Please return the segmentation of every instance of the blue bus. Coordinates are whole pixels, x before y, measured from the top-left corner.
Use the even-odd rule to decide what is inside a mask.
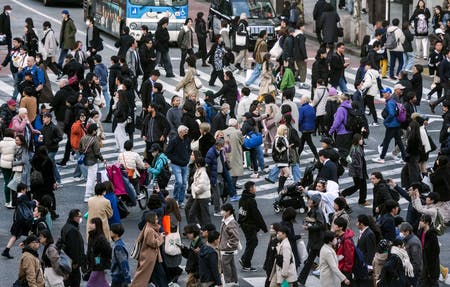
[[[171,42],[176,42],[178,34],[188,16],[188,0],[84,0],[84,15],[93,17],[96,26],[101,30],[118,38],[120,33],[120,28],[124,25],[128,26],[131,30],[130,34],[139,40],[141,36],[140,25],[147,25],[150,31],[155,32],[159,20],[164,17],[169,17],[169,23],[168,28]]]

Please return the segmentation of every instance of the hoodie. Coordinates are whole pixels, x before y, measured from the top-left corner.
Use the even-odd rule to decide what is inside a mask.
[[[339,242],[336,253],[338,257],[341,255],[343,256],[343,259],[339,260],[338,267],[341,272],[346,273],[351,273],[354,263],[354,256],[355,248],[353,240],[354,232],[349,228],[347,228],[344,234],[340,237]]]
[[[329,131],[330,136],[331,134],[332,136],[335,131],[338,135],[343,135],[351,133],[351,132],[346,129],[345,125],[347,121],[348,111],[348,109],[352,109],[351,104],[349,100],[347,100],[341,103],[341,104],[334,115],[334,120],[332,125]]]
[[[213,286],[221,285],[221,277],[219,271],[219,260],[217,251],[213,247],[208,244],[204,244],[200,249],[199,256],[199,275],[201,283],[214,282]]]

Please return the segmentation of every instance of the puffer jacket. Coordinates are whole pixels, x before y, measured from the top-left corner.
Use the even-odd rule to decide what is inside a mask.
[[[386,101],[386,108],[385,106],[386,115],[387,115],[385,119],[384,120],[384,124],[386,128],[393,128],[400,127],[400,124],[396,116],[396,103],[394,99],[392,98],[391,98]]]
[[[365,73],[364,77],[362,90],[367,90],[366,95],[374,97],[378,95],[379,93],[377,80],[380,76],[379,72],[374,69],[370,69]]]
[[[7,137],[4,137],[2,141],[0,141],[0,166],[1,168],[12,169],[12,164],[14,160],[15,155],[17,148],[15,141],[15,139]]]
[[[347,122],[348,110],[349,109],[351,109],[351,105],[350,101],[347,100],[343,102],[341,104],[334,115],[334,120],[332,125],[329,131],[330,136],[331,134],[332,136],[335,131],[338,135],[343,135],[352,133],[345,128],[345,123]]]
[[[81,120],[77,120],[72,126],[71,128],[70,139],[71,146],[73,150],[78,151],[81,139],[85,134],[85,128],[84,128],[82,123]]]
[[[336,252],[337,256],[342,255],[345,257],[343,259],[339,261],[338,266],[339,270],[344,273],[351,273],[354,263],[354,251],[355,253],[353,240],[354,232],[349,228],[347,228],[345,232],[340,239],[340,243],[339,244]]]
[[[233,215],[231,215],[227,218],[222,220],[222,223],[220,229],[220,233],[219,250],[225,252],[234,252],[238,250],[239,244],[239,226]]]
[[[315,112],[314,108],[308,103],[304,103],[298,110],[299,110],[299,120],[298,118],[299,131],[304,132],[311,132],[315,130],[316,113]]]
[[[118,158],[118,162],[124,166],[126,168],[135,170],[133,177],[134,178],[136,178],[139,174],[137,169],[141,169],[145,168],[144,163],[141,157],[138,153],[131,151],[123,151],[125,152],[119,154]]]
[[[210,180],[206,171],[206,167],[199,167],[201,168],[197,168],[194,174],[193,184],[191,186],[191,192],[194,199],[206,199],[211,197],[211,193],[210,188],[211,190]]]
[[[148,168],[148,172],[152,174],[155,178],[156,177],[160,174],[162,169],[163,169],[164,165],[168,164],[169,160],[167,156],[163,153],[160,153],[157,158],[155,158],[153,163],[151,164],[153,165]]]

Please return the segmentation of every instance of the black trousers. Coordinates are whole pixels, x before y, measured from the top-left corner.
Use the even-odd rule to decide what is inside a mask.
[[[194,53],[193,49],[181,49],[181,53],[180,68],[180,76],[185,76],[185,73],[184,66],[187,55],[191,56],[195,54]]]
[[[258,244],[257,231],[256,227],[243,224],[241,227],[243,231],[246,240],[246,244],[244,252],[241,258],[243,265],[243,267],[251,267],[251,262],[254,252],[254,251]]]
[[[81,282],[81,277],[80,268],[78,267],[79,268],[74,268],[67,279],[65,280],[64,281],[64,286],[67,287],[79,287]]]
[[[206,42],[207,38],[205,37],[197,37],[198,41],[198,47],[199,45],[198,51],[196,55],[197,59],[202,59],[202,63],[205,64],[206,64],[207,47]]]
[[[389,147],[389,145],[393,137],[395,139],[395,143],[399,148],[401,152],[402,158],[405,159],[406,152],[402,141],[401,138],[401,133],[402,135],[401,129],[400,127],[388,128],[388,126],[385,130],[385,136],[383,142],[383,148],[382,152],[380,156],[381,159],[384,159],[385,156]]]
[[[209,81],[209,85],[212,86],[214,85],[217,78],[219,78],[222,84],[223,84],[224,80],[224,75],[223,70],[217,71],[214,67]]]
[[[298,282],[302,284],[305,284],[310,271],[316,257],[318,257],[320,253],[320,249],[311,249],[310,251],[309,249],[308,257],[304,264],[304,266],[302,269],[298,278]]]
[[[208,203],[210,202],[210,198],[206,198],[202,199],[194,199],[192,206],[190,207],[190,211],[189,220],[193,223],[199,223],[201,227],[207,224],[211,223],[211,219],[210,216]]]
[[[311,136],[313,132],[312,131],[310,132],[302,132],[302,134],[300,138],[300,142],[298,150],[300,156],[304,148],[305,142],[307,143],[314,155],[317,159],[319,158],[317,150],[312,140],[312,138]]]
[[[343,190],[341,193],[344,197],[352,195],[354,193],[359,190],[360,192],[358,203],[362,204],[366,202],[367,194],[367,186],[366,179],[364,178],[353,177],[353,181],[354,185]]]
[[[335,141],[338,152],[340,156],[341,162],[345,160],[350,150],[352,144],[352,140],[353,136],[352,133],[348,133],[350,134],[336,135],[336,139]]]
[[[376,111],[374,103],[374,97],[372,96],[366,95],[364,98],[364,105],[369,108],[369,110],[373,118],[373,121],[376,123],[378,123],[378,120]]]
[[[69,160],[72,149],[70,141],[70,132],[65,134],[67,135],[67,140],[66,142],[64,155],[62,161],[64,163],[65,163]]]

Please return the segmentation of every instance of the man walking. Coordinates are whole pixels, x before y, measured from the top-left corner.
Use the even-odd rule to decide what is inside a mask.
[[[345,45],[341,42],[336,45],[336,52],[332,55],[330,63],[330,82],[331,86],[337,89],[339,87],[342,93],[347,94],[349,90],[347,89],[345,76],[344,77],[345,70],[349,65],[349,63],[345,61],[344,55]]]
[[[419,286],[435,287],[439,287],[438,278],[439,280],[440,266],[439,259],[440,249],[439,242],[437,236],[436,230],[432,226],[432,220],[431,216],[427,214],[423,214],[420,220],[419,225],[420,229],[418,232],[420,238],[422,238],[423,262],[423,268],[419,283]]]
[[[73,21],[70,17],[69,11],[65,9],[61,12],[62,16],[62,21],[60,35],[60,39],[59,41],[61,50],[60,55],[58,62],[58,66],[62,67],[64,61],[69,50],[73,49],[76,40],[75,37],[77,30],[75,25]]]
[[[134,87],[137,92],[137,85],[138,77],[143,74],[140,57],[137,48],[138,45],[136,40],[134,40],[131,44],[129,48],[126,53],[126,62],[128,66],[128,67],[132,72],[133,87]]]
[[[10,5],[5,5],[3,9],[3,13],[0,14],[0,42],[2,42],[6,43],[8,50],[9,54],[12,48],[12,34],[11,29],[10,16],[12,9]]]
[[[59,186],[62,186],[61,181],[61,177],[58,169],[55,162],[55,157],[57,153],[59,146],[59,142],[62,141],[63,137],[62,131],[52,122],[52,115],[49,113],[45,113],[42,118],[44,124],[41,131],[43,144],[47,147],[48,155],[51,160],[53,164],[54,170],[54,176],[56,181]]]
[[[180,76],[183,77],[185,76],[184,64],[185,64],[186,57],[189,53],[189,57],[194,55],[193,46],[193,36],[194,32],[192,27],[193,23],[192,19],[188,18],[187,20],[186,18],[185,24],[179,33],[177,41],[179,46],[181,50],[180,71]]]
[[[245,71],[248,67],[248,38],[249,38],[247,29],[248,25],[247,17],[246,13],[241,13],[236,32],[235,39],[235,51],[239,52],[235,60],[235,67],[240,70],[244,69]],[[243,63],[243,67],[241,66],[241,62]]]
[[[255,272],[258,270],[251,266],[251,262],[255,248],[258,244],[257,234],[260,229],[266,233],[268,231],[266,224],[259,210],[255,199],[256,191],[255,182],[249,181],[245,183],[241,199],[239,201],[239,213],[238,222],[244,233],[246,240],[246,246],[243,254],[239,262],[242,267],[244,272]]]

